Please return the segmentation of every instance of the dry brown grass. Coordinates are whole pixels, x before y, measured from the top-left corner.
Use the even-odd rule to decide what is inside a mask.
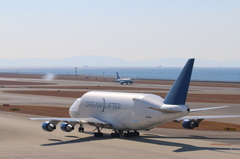
[[[199,124],[199,127],[193,129],[195,130],[199,130],[216,131],[224,131],[224,128],[228,127],[231,128],[236,128],[236,131],[240,131],[240,125],[236,124],[226,123],[210,121],[205,121],[207,120],[203,121]],[[171,122],[164,124],[160,126],[157,127],[160,128],[164,128],[181,129],[185,129],[182,126],[181,122],[179,123],[174,122]]]
[[[198,86],[202,87],[200,86],[209,87],[221,87],[236,88],[240,88],[240,83],[236,83],[224,82],[192,82],[191,81],[190,86]],[[138,80],[140,81],[135,81],[135,83],[150,84],[168,85],[172,85],[174,82],[175,81],[171,81],[157,80]]]
[[[170,90],[168,89],[151,88],[145,88],[129,87],[113,86],[104,86],[99,85],[95,86],[32,86],[27,88],[38,88],[55,89],[77,89],[94,90],[156,90],[162,91],[166,91]]]
[[[1,86],[8,85],[48,85],[57,84],[55,83],[47,83],[33,82],[26,82],[16,81],[12,81],[0,80],[0,84]]]
[[[51,96],[62,97],[77,98],[78,98],[82,96],[82,95],[87,92],[70,91],[42,91],[38,90],[40,91],[5,91],[3,92],[10,93],[24,94],[35,95]]]
[[[222,94],[188,94],[187,101],[189,102],[208,103],[232,103],[239,104],[240,102],[240,95]],[[35,95],[53,96],[62,97],[78,98],[80,97],[85,93],[88,91],[81,92],[77,91],[64,91],[58,90],[60,91],[50,91],[40,90],[38,91],[5,91],[3,92],[10,93],[24,94]],[[152,93],[158,95],[164,98],[166,95],[166,93]]]
[[[30,114],[46,116],[57,117],[70,117],[68,113],[69,108],[59,107],[41,106],[23,106],[11,105],[9,106],[0,106],[0,111],[5,111],[10,112],[21,113]],[[14,109],[15,108],[20,110],[18,110],[14,111],[10,109]]]

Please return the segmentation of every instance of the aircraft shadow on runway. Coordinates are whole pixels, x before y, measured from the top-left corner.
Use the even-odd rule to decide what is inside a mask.
[[[138,142],[153,144],[157,145],[166,146],[180,147],[180,148],[173,151],[174,152],[179,152],[198,151],[205,150],[216,151],[238,155],[240,155],[240,153],[228,152],[225,151],[228,150],[240,150],[240,148],[236,148],[228,147],[230,148],[212,147],[206,147],[196,146],[188,144],[175,142],[166,141],[160,140],[163,139],[167,139],[165,138],[172,139],[205,139],[203,140],[210,139],[219,139],[223,140],[225,139],[230,140],[228,139],[235,140],[240,140],[239,138],[209,138],[201,136],[180,137],[172,137],[162,136],[151,134],[144,134],[145,136],[136,137],[128,138],[120,137],[122,138],[115,138],[109,137],[111,136],[107,134],[103,134],[106,136],[102,137],[99,137],[99,138],[91,136],[83,138],[79,138],[78,136],[64,136],[70,138],[75,138],[72,140],[64,141],[57,139],[48,139],[51,141],[58,141],[54,143],[43,144],[39,146],[52,146],[70,144],[77,143],[81,144],[82,142],[86,142],[100,140],[110,140],[119,139],[131,141]]]
[[[151,138],[165,138],[172,139],[170,138],[177,139],[195,139],[210,140],[218,140],[216,139],[223,140],[239,140],[240,143],[240,138],[236,138],[228,137],[230,138],[215,137],[208,137],[196,135],[192,135],[180,136],[173,136],[175,137],[171,136],[160,136],[152,134],[143,134],[146,136],[151,136]]]

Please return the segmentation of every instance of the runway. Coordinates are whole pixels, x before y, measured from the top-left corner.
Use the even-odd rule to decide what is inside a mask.
[[[85,126],[85,133],[80,133],[75,130],[69,133],[61,131],[58,124],[57,130],[50,132],[43,131],[41,127],[42,121],[31,121],[26,119],[33,117],[44,117],[35,115],[27,114],[13,113],[0,111],[0,158],[6,159],[17,158],[27,159],[34,158],[84,158],[88,159],[111,158],[135,158],[139,159],[146,158],[199,158],[240,158],[240,133],[236,132],[187,130],[155,128],[149,131],[140,131],[141,137],[125,138],[114,138],[110,137],[111,130],[103,129],[104,138],[97,138],[93,137],[92,130],[96,128],[89,126]],[[56,91],[59,89],[34,88],[30,88],[34,85],[6,85],[0,88],[0,105],[7,103],[11,105],[24,105],[70,107],[76,98],[56,97],[50,96],[6,93],[3,91],[22,90],[40,91],[41,90]],[[83,81],[56,80],[50,81],[43,81],[42,79],[16,78],[1,78],[0,80],[32,82],[43,82],[51,84],[54,86],[103,86],[120,87],[119,83],[109,82]],[[198,112],[190,115],[236,115],[240,114],[240,108],[238,103],[202,103],[188,102],[187,104],[192,108],[210,107],[215,106],[230,105],[230,108],[205,111]],[[210,94],[214,93],[225,94],[240,94],[239,88],[217,87],[210,87],[190,86],[190,93],[203,93]],[[139,92],[150,92],[163,93],[168,91],[162,89],[169,89],[170,85],[147,84],[137,83],[130,86],[122,85],[129,93],[131,88],[139,88]],[[214,119],[218,121],[240,124],[240,118],[233,119]],[[61,89],[61,91],[71,91],[82,92],[86,89]],[[160,90],[146,90],[146,88],[157,88]],[[109,90],[112,91],[120,91],[118,90]]]
[[[63,80],[55,79],[51,81],[46,81],[42,79],[20,78],[0,78],[0,80],[11,81],[28,82],[47,83],[47,85],[6,85],[0,89],[0,104],[23,105],[48,106],[66,107],[69,108],[75,100],[77,98],[81,97],[81,95],[77,95],[78,93],[80,94],[83,92],[92,91],[95,89],[59,89],[58,87],[64,86],[68,87],[81,86],[85,86],[86,88],[90,86],[101,86],[112,87],[116,90],[99,90],[102,91],[127,92],[150,93],[167,93],[171,86],[172,85],[151,84],[151,80],[149,83],[135,83],[132,85],[121,85],[118,83],[110,81],[108,82],[104,82],[81,80]],[[187,105],[189,105],[191,109],[199,108],[219,106],[230,106],[229,108],[219,109],[206,111],[202,111],[194,113],[194,115],[240,115],[240,103],[222,103],[214,102],[216,103],[198,102],[191,102],[187,101]],[[195,86],[190,86],[189,90],[189,94],[217,94],[236,95],[240,95],[240,83],[239,86],[233,88],[231,87],[217,87]],[[59,91],[63,92],[68,91],[76,92],[76,97],[68,97],[46,96],[42,95],[22,94],[6,93],[3,91],[42,91],[40,90],[55,91],[61,90]],[[240,118],[235,118],[234,120],[230,119],[211,119],[214,121],[227,122],[236,124],[240,124]],[[124,89],[122,90],[118,90],[118,86]],[[131,88],[136,88],[139,90],[131,90]],[[41,88],[33,88],[37,86]],[[51,88],[43,88],[45,87],[49,87]],[[149,90],[152,89],[157,89],[155,90]],[[56,87],[55,89],[51,87]]]
[[[149,158],[216,158],[240,158],[240,132],[218,132],[178,130],[170,129],[160,129],[156,128],[149,131],[141,131],[141,137],[125,138],[111,138],[109,134],[112,130],[103,130],[104,136],[103,138],[94,138],[91,131],[95,128],[89,126],[85,127],[87,133],[80,133],[75,130],[69,133],[63,132],[59,128],[53,132],[46,132],[41,129],[41,122],[37,121],[30,121],[26,118],[38,116],[23,114],[17,114],[4,112],[0,112],[0,123],[1,127],[0,136],[0,158],[8,159],[15,158],[25,159],[36,158],[84,158],[89,159],[110,158],[134,158],[138,159]]]

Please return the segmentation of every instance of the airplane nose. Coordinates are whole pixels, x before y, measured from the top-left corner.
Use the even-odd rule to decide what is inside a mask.
[[[69,110],[69,113],[70,117],[75,118],[77,117],[77,115],[76,111]]]
[[[77,114],[80,102],[81,98],[78,98],[72,105],[69,110],[69,115],[73,118],[75,118],[79,115]]]

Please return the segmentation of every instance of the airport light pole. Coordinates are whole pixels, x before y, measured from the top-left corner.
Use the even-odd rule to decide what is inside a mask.
[[[75,67],[75,76],[77,80],[77,67]]]

